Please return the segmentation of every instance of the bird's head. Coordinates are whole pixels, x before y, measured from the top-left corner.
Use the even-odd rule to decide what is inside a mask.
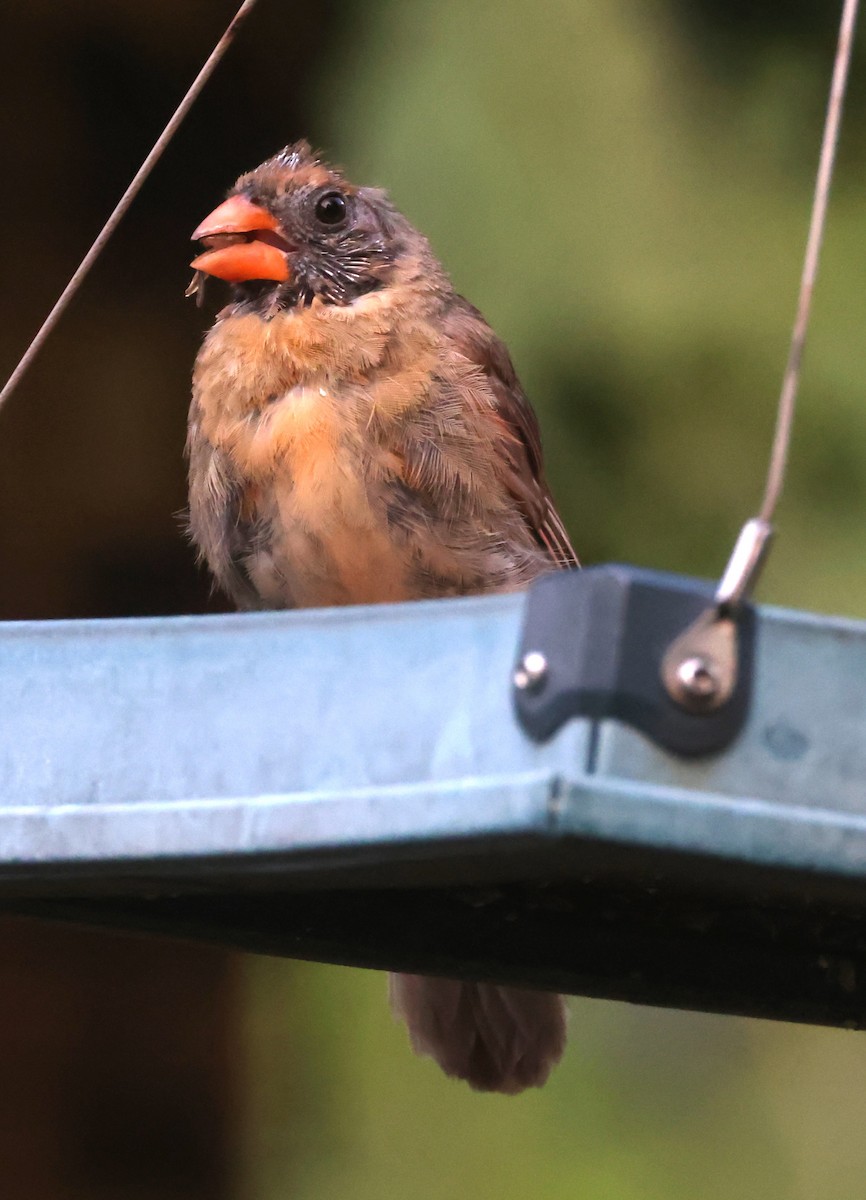
[[[194,231],[193,238],[203,243],[205,250],[191,264],[196,271],[236,284],[239,300],[273,311],[311,303],[317,297],[326,304],[347,305],[366,293],[388,284],[409,240],[420,237],[393,207],[383,191],[353,187],[338,170],[324,164],[304,141],[288,146],[254,170],[240,177],[226,198]]]

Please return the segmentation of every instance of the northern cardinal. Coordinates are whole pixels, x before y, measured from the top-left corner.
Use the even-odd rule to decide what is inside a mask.
[[[505,347],[474,307],[457,294],[426,240],[379,190],[355,187],[299,141],[239,178],[226,199],[193,232],[206,249],[193,261],[195,290],[210,275],[233,284],[231,303],[219,313],[196,360],[188,433],[190,533],[219,584],[242,609],[375,603],[518,590],[548,570],[578,563],[544,480],[538,424]],[[543,1084],[565,1048],[566,1009],[558,995],[489,984],[393,975],[390,990],[395,1011],[405,1019],[414,1048],[478,1090],[512,1093]]]

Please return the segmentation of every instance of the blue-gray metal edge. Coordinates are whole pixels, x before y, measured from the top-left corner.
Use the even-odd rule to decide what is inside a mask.
[[[514,595],[364,608],[159,619],[17,623],[0,625],[0,887],[9,896],[25,881],[69,873],[118,876],[146,868],[149,876],[220,862],[238,876],[269,861],[286,881],[319,865],[360,859],[377,864],[382,883],[399,858],[449,864],[457,880],[469,847],[482,847],[488,858],[522,841],[542,849],[602,843],[857,879],[866,873],[866,623],[760,608],[752,706],[744,731],[725,754],[683,761],[660,751],[640,734],[615,722],[576,720],[542,746],[524,736],[513,715],[510,686],[525,597]]]

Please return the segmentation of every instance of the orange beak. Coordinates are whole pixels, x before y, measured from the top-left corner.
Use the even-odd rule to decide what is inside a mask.
[[[286,255],[293,247],[281,236],[279,223],[268,211],[239,194],[231,197],[216,208],[194,231],[192,239],[204,241],[207,250],[189,264],[195,269],[229,282],[242,282],[252,280],[272,280],[282,282],[290,278]]]

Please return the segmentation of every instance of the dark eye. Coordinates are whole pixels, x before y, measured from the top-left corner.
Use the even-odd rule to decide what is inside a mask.
[[[335,226],[339,224],[347,217],[347,200],[340,192],[328,192],[318,199],[315,206],[315,217],[322,224],[328,226]]]

